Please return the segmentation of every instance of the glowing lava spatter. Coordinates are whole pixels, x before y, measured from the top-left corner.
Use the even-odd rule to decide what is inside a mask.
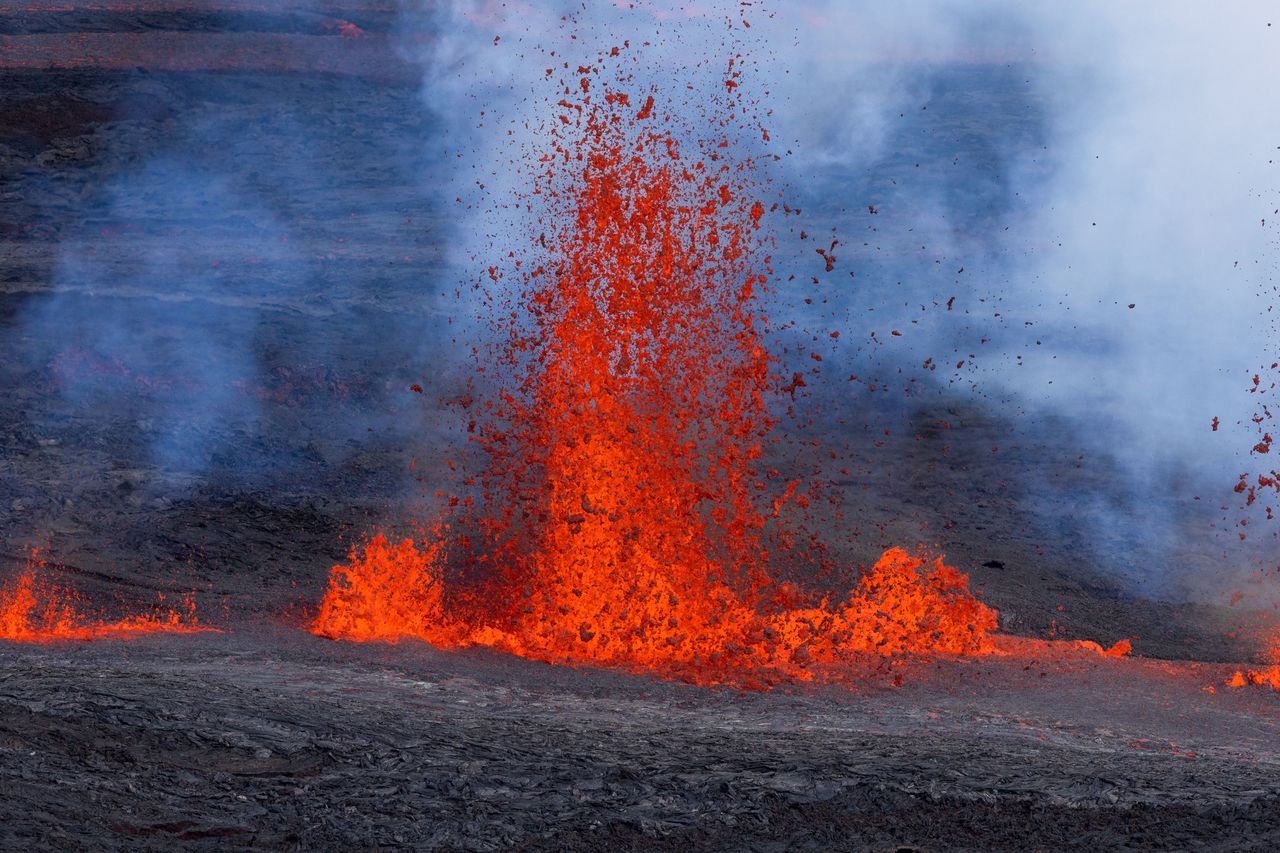
[[[1270,687],[1275,690],[1280,691],[1280,633],[1271,640],[1266,656],[1270,664],[1260,669],[1242,670],[1236,671],[1226,685],[1235,688],[1240,688],[1250,684]]]
[[[313,632],[356,641],[416,637],[446,648],[481,644],[544,661],[618,666],[706,683],[763,684],[831,672],[855,656],[990,652],[996,613],[972,597],[964,575],[938,561],[930,565],[896,548],[884,554],[841,601],[827,601],[772,579],[770,564],[781,556],[783,509],[806,503],[795,482],[784,485],[759,473],[762,444],[774,424],[767,408],[772,378],[759,299],[771,274],[762,225],[766,212],[752,159],[736,156],[744,134],[767,138],[740,97],[741,65],[732,60],[694,129],[655,103],[655,91],[629,92],[629,77],[603,75],[617,48],[574,73],[566,66],[525,205],[538,204],[543,230],[532,255],[517,262],[509,278],[491,269],[492,281],[519,294],[514,303],[494,311],[505,340],[496,362],[511,376],[479,437],[490,458],[477,518],[461,523],[481,541],[467,543],[447,524],[437,525],[421,545],[376,537],[333,572]],[[449,568],[453,549],[469,552],[461,572]]]
[[[25,572],[0,587],[0,640],[35,643],[63,640],[89,640],[157,633],[189,633],[216,630],[202,625],[195,615],[194,602],[187,598],[179,608],[160,606],[150,613],[131,616],[117,620],[94,619],[82,613],[73,592],[45,580],[42,565],[37,553],[33,551]]]

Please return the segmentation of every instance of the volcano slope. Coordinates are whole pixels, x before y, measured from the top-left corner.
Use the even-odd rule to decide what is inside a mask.
[[[833,475],[864,534],[847,555],[851,565],[869,562],[886,546],[936,541],[1001,613],[1003,631],[1026,636],[1133,640],[1141,659],[1116,660],[1069,648],[901,668],[902,686],[877,676],[860,691],[808,688],[753,695],[587,669],[556,668],[479,652],[445,654],[420,645],[345,646],[306,635],[299,626],[351,542],[444,484],[439,446],[456,446],[465,421],[454,402],[468,392],[448,323],[447,209],[416,176],[431,171],[421,144],[439,122],[419,101],[416,75],[389,49],[393,10],[371,4],[267,12],[245,5],[119,4],[75,11],[33,2],[0,5],[0,536],[8,578],[40,544],[54,574],[106,611],[123,613],[161,593],[197,592],[203,617],[228,633],[0,648],[0,844],[17,849],[303,848],[812,849],[1274,849],[1278,838],[1276,696],[1261,690],[1225,691],[1223,682],[1257,647],[1235,610],[1139,596],[1115,580],[1118,556],[1090,547],[1088,519],[1072,511],[1071,493],[1102,496],[1107,507],[1125,507],[1110,460],[1083,453],[1071,422],[1026,423],[944,392],[896,409],[913,426],[874,445],[851,442],[850,475]],[[1049,524],[1027,497],[1026,482],[1068,482]],[[954,72],[997,104],[1002,73],[972,65]],[[1190,573],[1219,569],[1220,553],[1180,552]],[[983,133],[977,121],[930,145]]]

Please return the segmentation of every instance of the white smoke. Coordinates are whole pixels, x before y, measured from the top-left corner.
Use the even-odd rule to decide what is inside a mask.
[[[908,0],[901,2],[755,2],[513,3],[461,0],[406,11],[405,49],[425,65],[424,97],[448,129],[435,143],[455,163],[450,194],[460,197],[457,246],[468,262],[520,227],[523,213],[508,208],[523,146],[535,145],[550,57],[573,64],[626,39],[644,43],[651,80],[699,86],[699,62],[714,68],[735,51],[750,51],[776,149],[789,151],[779,173],[798,193],[816,199],[825,226],[845,236],[840,273],[856,267],[861,278],[829,291],[826,321],[841,323],[845,341],[880,330],[867,344],[882,364],[918,365],[927,357],[969,363],[950,388],[1021,414],[1029,424],[1045,414],[1074,420],[1077,445],[1116,460],[1116,476],[1143,507],[1139,514],[1116,518],[1098,539],[1124,542],[1142,525],[1151,540],[1214,535],[1235,539],[1235,531],[1177,530],[1194,495],[1225,506],[1235,477],[1250,466],[1248,376],[1276,357],[1262,291],[1274,269],[1272,211],[1279,206],[1280,112],[1270,102],[1269,86],[1280,77],[1280,14],[1261,1],[1214,7],[1191,0],[1155,3]],[[929,131],[981,136],[996,177],[980,185],[969,162],[901,163],[910,134]],[[1009,124],[1010,103],[993,104],[982,92],[952,92],[968,72],[1003,75],[1026,120]],[[964,108],[956,127],[919,124],[923,109],[943,89]],[[811,243],[781,261],[813,263]],[[910,330],[886,347],[884,337],[891,327]],[[888,197],[876,220],[866,212]],[[958,311],[941,307],[959,293]]]

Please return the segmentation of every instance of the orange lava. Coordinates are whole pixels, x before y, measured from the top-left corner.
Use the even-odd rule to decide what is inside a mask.
[[[159,607],[151,613],[131,616],[115,621],[92,619],[81,612],[75,597],[69,590],[44,581],[38,556],[34,552],[25,573],[0,587],[0,640],[29,643],[40,643],[61,640],[89,640],[124,637],[163,632],[170,633],[189,633],[213,630],[200,624],[195,615],[194,602],[187,600],[180,609]]]
[[[1273,665],[1260,670],[1236,671],[1230,679],[1226,682],[1228,687],[1240,688],[1250,684],[1264,686],[1280,691],[1280,665]]]
[[[740,60],[730,61],[718,91],[708,97],[694,122],[622,73],[604,75],[616,48],[591,66],[564,68],[523,204],[537,210],[540,236],[510,272],[490,268],[492,316],[502,338],[495,364],[508,379],[478,436],[490,459],[475,516],[441,524],[420,543],[376,537],[335,570],[312,631],[325,636],[360,641],[417,637],[443,648],[483,645],[542,661],[613,666],[705,683],[761,685],[834,673],[857,656],[989,653],[997,615],[970,594],[965,574],[891,549],[836,601],[775,580],[770,565],[793,553],[788,515],[810,505],[804,483],[761,470],[762,449],[774,423],[767,406],[781,380],[772,374],[760,301],[772,274],[762,222],[766,215],[754,161],[740,152],[743,140],[765,138],[751,105],[742,100]]]
[[[1130,640],[1123,638],[1101,652],[1107,656],[1116,657],[1124,657],[1130,655],[1132,651],[1132,644]]]
[[[1241,688],[1251,684],[1269,687],[1280,692],[1280,634],[1272,640],[1266,655],[1271,664],[1263,668],[1255,670],[1237,670],[1226,683],[1231,688]]]
[[[676,677],[702,684],[731,683],[759,687],[782,681],[841,678],[841,664],[872,656],[992,653],[996,614],[969,594],[966,576],[938,561],[929,566],[898,548],[887,551],[843,601],[791,608],[769,608],[725,585],[703,583],[674,571],[644,575],[628,574],[626,565],[603,564],[592,585],[576,592],[557,589],[558,575],[538,581],[565,596],[560,600],[544,598],[549,590],[511,594],[526,603],[515,620],[487,614],[474,598],[450,602],[439,543],[420,546],[409,540],[394,543],[380,534],[334,570],[312,632],[336,639],[391,642],[414,637],[448,650],[480,645],[547,662],[606,665]]]
[[[1131,640],[1123,639],[1105,648],[1095,641],[1076,639],[1046,639],[1000,634],[992,637],[995,655],[1030,658],[1088,655],[1119,659],[1129,657],[1132,652]]]

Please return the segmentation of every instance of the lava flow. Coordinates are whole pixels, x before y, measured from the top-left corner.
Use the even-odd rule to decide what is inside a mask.
[[[543,661],[614,666],[706,683],[757,685],[838,675],[843,663],[895,655],[990,653],[997,616],[969,592],[965,574],[891,549],[836,601],[779,581],[772,567],[799,559],[787,516],[810,503],[800,480],[786,481],[760,463],[771,431],[770,391],[779,385],[763,340],[767,327],[760,300],[770,279],[762,188],[744,139],[769,139],[740,94],[742,62],[733,60],[695,123],[657,106],[658,91],[627,92],[635,83],[625,74],[603,79],[616,48],[575,73],[566,65],[523,206],[538,209],[542,229],[531,255],[516,262],[510,275],[491,268],[493,321],[502,334],[495,365],[507,379],[478,437],[489,459],[480,500],[435,526],[421,544],[377,536],[334,571],[312,630],[322,636],[361,641],[416,637],[445,648],[483,645]]]
[[[150,613],[131,616],[113,621],[92,618],[82,613],[73,592],[44,580],[39,555],[33,552],[27,568],[21,575],[0,587],[0,640],[30,643],[37,643],[61,640],[89,640],[157,633],[191,633],[214,630],[201,624],[195,616],[193,601],[187,600],[178,608],[160,606]]]

